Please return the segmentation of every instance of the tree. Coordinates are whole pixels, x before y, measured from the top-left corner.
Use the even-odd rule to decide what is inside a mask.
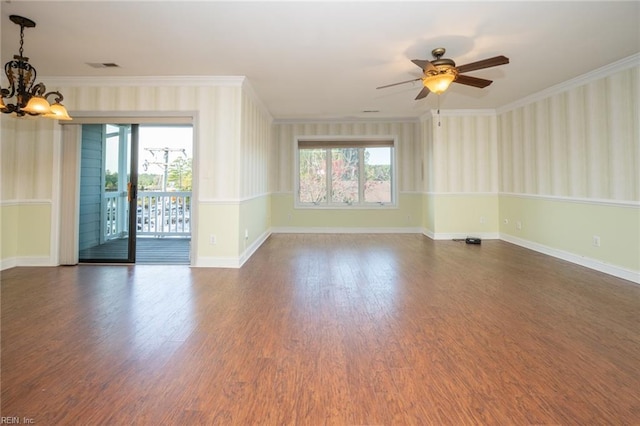
[[[141,191],[147,190],[160,190],[162,185],[162,175],[158,174],[143,173],[138,176],[138,186]]]
[[[332,173],[331,194],[332,202],[347,203],[358,202],[359,196],[358,192],[359,178],[359,159],[358,148],[335,148],[331,150],[332,160]]]
[[[300,201],[307,203],[317,203],[326,201],[327,192],[326,185],[326,151],[323,149],[301,149],[299,158],[300,164]]]
[[[192,159],[188,158],[178,157],[169,165],[168,172],[168,185],[180,191],[192,191]]]
[[[105,175],[105,191],[111,192],[119,190],[118,189],[118,174],[117,172],[113,173],[108,170],[106,170]]]

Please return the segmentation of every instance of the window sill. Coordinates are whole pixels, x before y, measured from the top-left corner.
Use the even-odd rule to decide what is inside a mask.
[[[295,209],[306,210],[376,210],[393,209],[397,209],[399,205],[392,203],[386,204],[369,204],[347,205],[332,204],[330,205],[318,205],[296,204],[294,206]]]

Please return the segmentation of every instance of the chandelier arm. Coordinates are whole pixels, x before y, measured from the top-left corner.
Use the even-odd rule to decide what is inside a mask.
[[[38,96],[45,97],[46,99],[46,95],[44,95],[46,91],[46,87],[43,83],[39,83],[32,87],[33,88],[29,90],[31,96]]]
[[[63,95],[58,91],[53,91],[46,93],[44,96],[45,99],[49,99],[47,98],[52,95],[56,95],[54,99],[55,103],[61,103],[64,99]]]
[[[37,79],[37,70],[27,62],[28,58],[23,58],[19,61],[21,62],[21,71],[20,80],[24,85],[24,92],[34,92],[35,90],[34,84]],[[26,77],[25,79],[24,73],[26,73]],[[24,59],[25,61],[21,60]]]
[[[16,92],[16,80],[15,75],[13,71],[16,67],[13,64],[18,62],[14,60],[15,61],[10,61],[5,64],[5,74],[9,82],[9,89],[3,89],[3,96],[7,98],[13,97]]]

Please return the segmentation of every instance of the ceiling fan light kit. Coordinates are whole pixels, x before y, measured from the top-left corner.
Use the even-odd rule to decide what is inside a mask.
[[[13,60],[6,63],[4,68],[9,84],[9,88],[0,88],[0,111],[20,117],[27,115],[39,116],[61,120],[72,120],[62,103],[63,95],[57,91],[46,92],[46,86],[42,83],[35,83],[37,72],[35,68],[28,62],[29,58],[23,55],[24,33],[24,28],[32,28],[36,26],[35,21],[16,15],[11,15],[10,20],[20,26],[20,40],[19,55],[14,55]],[[15,96],[15,103],[5,103],[5,99],[9,100]],[[53,97],[53,104],[48,101],[48,97]]]
[[[423,85],[429,89],[432,92],[438,95],[446,91],[452,82],[456,79],[458,74],[456,68],[446,67],[440,67],[437,72],[425,72],[426,76],[422,78]]]
[[[380,89],[415,81],[422,80],[424,87],[416,97],[416,100],[424,98],[431,92],[435,93],[439,95],[445,92],[453,82],[474,87],[481,88],[487,87],[493,81],[465,75],[462,74],[467,72],[510,63],[506,56],[498,56],[467,64],[457,67],[454,61],[450,59],[441,57],[445,54],[445,48],[437,48],[432,50],[432,54],[435,59],[431,61],[427,60],[414,59],[412,62],[423,70],[423,77],[415,79],[378,87]]]

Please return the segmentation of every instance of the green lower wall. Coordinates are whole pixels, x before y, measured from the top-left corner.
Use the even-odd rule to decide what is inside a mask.
[[[434,233],[437,238],[439,234],[455,235],[462,234],[471,234],[479,236],[487,236],[496,234],[493,238],[497,238],[499,218],[498,199],[498,194],[433,194],[426,195],[432,217],[429,230]]]
[[[8,205],[6,206],[0,206],[0,258],[4,260],[17,257],[18,249],[18,239],[19,231],[18,227],[19,207],[18,205]]]
[[[239,251],[238,238],[239,220],[239,203],[200,203],[198,213],[198,235],[197,256],[207,258],[211,257],[216,258],[234,258],[238,257]],[[215,244],[211,244],[210,239],[211,236],[215,236]]]
[[[239,212],[240,216],[238,238],[238,246],[240,249],[240,254],[244,253],[249,247],[269,232],[271,218],[271,199],[270,195],[264,195],[262,196],[253,198],[241,203]]]
[[[398,207],[386,207],[366,209],[357,208],[343,209],[322,209],[294,208],[294,194],[273,194],[271,200],[271,226],[278,229],[295,228],[303,229],[324,228],[336,229],[343,228],[389,229],[412,228],[420,228],[422,224],[422,194],[414,193],[400,193]]]
[[[198,215],[198,257],[209,258],[216,258],[237,259],[255,242],[269,232],[270,202],[270,195],[265,195],[244,201],[232,202],[227,203],[223,202],[200,203]],[[215,244],[211,244],[211,235],[215,236]],[[247,230],[248,238],[244,237]]]
[[[501,195],[499,203],[500,209],[500,233],[595,260],[635,271],[640,271],[640,208],[632,206],[622,206],[605,204]],[[593,245],[593,236],[600,236],[600,248]]]
[[[24,257],[36,257],[41,258],[50,256],[51,232],[51,205],[47,203],[29,203],[27,204],[13,204],[0,207],[1,251],[0,255],[2,260]]]
[[[237,258],[272,229],[355,228],[402,230],[424,229],[436,236],[452,234],[489,234],[498,233],[502,236],[515,238],[634,271],[640,271],[640,211],[638,207],[508,195],[442,195],[409,193],[400,195],[398,208],[368,209],[328,209],[324,210],[294,209],[293,194],[274,194],[236,203],[200,203],[198,214],[198,257]],[[0,205],[0,260],[25,257],[50,257],[51,225],[51,205],[46,203]],[[600,248],[593,245],[593,236],[600,237]],[[210,235],[216,235],[216,244],[210,244]],[[246,229],[250,238],[244,238]]]

